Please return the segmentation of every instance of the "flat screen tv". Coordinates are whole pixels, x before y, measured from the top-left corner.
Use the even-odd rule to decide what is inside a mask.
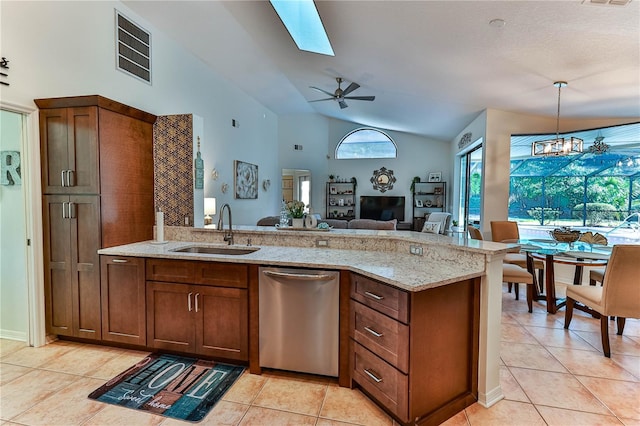
[[[360,218],[366,219],[383,220],[388,220],[397,219],[399,223],[405,220],[405,196],[360,196]]]

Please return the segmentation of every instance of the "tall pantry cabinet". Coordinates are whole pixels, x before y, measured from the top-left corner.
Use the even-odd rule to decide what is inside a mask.
[[[123,244],[152,239],[154,219],[153,188],[153,165],[152,136],[156,116],[97,95],[34,100],[40,110],[40,142],[43,203],[43,222],[46,324],[48,333],[91,339],[101,339],[101,288],[98,249]]]

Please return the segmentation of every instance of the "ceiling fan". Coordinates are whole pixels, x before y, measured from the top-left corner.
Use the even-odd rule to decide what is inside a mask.
[[[334,93],[329,92],[314,86],[310,86],[310,88],[317,90],[331,97],[328,98],[319,99],[308,101],[311,102],[316,102],[320,101],[333,100],[337,101],[341,109],[349,107],[345,101],[347,99],[356,100],[373,101],[375,98],[375,96],[346,96],[350,93],[354,91],[360,87],[357,83],[353,82],[343,91],[340,86],[344,79],[338,76],[336,79],[338,86]]]

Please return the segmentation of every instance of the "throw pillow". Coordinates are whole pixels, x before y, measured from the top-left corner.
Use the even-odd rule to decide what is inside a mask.
[[[423,228],[422,227],[422,232],[429,233],[433,233],[438,234],[440,230],[441,224],[441,222],[431,222],[427,221],[426,223],[425,221]]]

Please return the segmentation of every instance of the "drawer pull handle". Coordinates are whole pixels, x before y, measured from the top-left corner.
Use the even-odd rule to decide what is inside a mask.
[[[380,300],[384,299],[384,297],[371,292],[365,291],[365,295],[376,300]]]
[[[381,333],[379,333],[372,329],[366,326],[365,325],[364,329],[371,334],[378,338],[383,336],[383,334]]]
[[[112,262],[115,263],[128,263],[129,261],[125,259],[112,259]]]
[[[372,379],[377,383],[379,383],[383,381],[383,379],[378,377],[367,369],[362,370]]]

